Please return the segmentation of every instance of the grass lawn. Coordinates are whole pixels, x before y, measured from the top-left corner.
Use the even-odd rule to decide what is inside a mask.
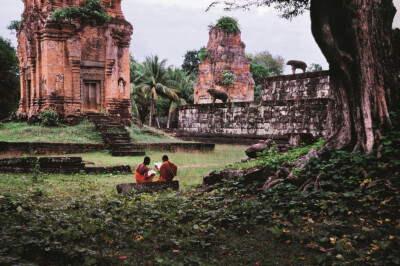
[[[93,123],[85,120],[78,125],[72,126],[61,125],[57,127],[47,127],[39,125],[29,125],[25,122],[8,122],[0,125],[0,141],[13,142],[43,142],[66,143],[102,143],[103,141],[99,132],[96,131]],[[140,143],[167,142],[184,142],[184,141],[176,139],[161,131],[147,126],[140,127],[133,125],[126,128],[131,136],[132,142]]]
[[[225,168],[229,165],[236,163],[246,156],[244,152],[246,148],[245,146],[216,145],[215,151],[210,153],[186,152],[177,152],[173,153],[156,151],[147,151],[146,156],[150,156],[152,160],[150,167],[151,169],[156,170],[153,163],[158,162],[162,162],[161,158],[164,154],[168,155],[170,160],[178,165],[178,175],[176,179],[180,181],[180,185],[184,187],[201,184],[203,175],[216,170],[220,170]],[[106,153],[94,152],[94,153],[63,155],[62,156],[82,157],[85,162],[92,162],[96,166],[106,166],[129,165],[134,169],[139,163],[143,162],[143,157],[113,157]],[[115,184],[125,182],[133,182],[133,175],[128,176],[112,177],[106,182],[112,182],[112,187]]]
[[[64,125],[56,127],[47,127],[39,125],[29,125],[25,122],[10,122],[2,124],[0,128],[0,141],[13,142],[43,142],[66,143],[102,143],[101,135],[95,131],[95,127],[93,123],[85,121],[76,126],[66,126]]]

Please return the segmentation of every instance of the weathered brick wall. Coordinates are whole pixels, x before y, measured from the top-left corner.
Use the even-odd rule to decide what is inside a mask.
[[[321,71],[319,72],[311,72],[300,74],[279,76],[267,78],[263,80],[261,97],[263,101],[280,100],[313,99],[318,98],[331,98],[329,82],[329,71]]]
[[[332,103],[329,88],[329,74],[326,70],[322,72],[308,73],[268,78],[263,81],[262,102],[223,103],[180,106],[179,111],[179,129],[182,133],[194,136],[236,137],[253,138],[277,138],[277,136],[289,136],[293,134],[308,133],[316,137],[326,137],[330,129],[329,107]]]

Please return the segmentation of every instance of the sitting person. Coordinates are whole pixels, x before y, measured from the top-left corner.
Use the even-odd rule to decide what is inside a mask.
[[[144,160],[144,162],[139,164],[136,168],[135,171],[135,178],[137,183],[141,183],[152,182],[155,175],[155,173],[153,173],[149,175],[149,170],[148,165],[149,165],[151,160],[150,157],[145,157]]]
[[[162,164],[159,169],[157,165],[155,166],[158,171],[159,171],[160,175],[160,177],[154,182],[171,182],[173,179],[177,174],[177,165],[169,161],[169,159],[167,155],[162,156],[163,164]]]

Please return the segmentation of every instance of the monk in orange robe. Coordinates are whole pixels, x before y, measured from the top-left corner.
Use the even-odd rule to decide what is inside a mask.
[[[148,174],[149,170],[148,166],[150,163],[150,157],[145,157],[144,160],[144,162],[139,164],[136,168],[135,171],[135,178],[137,183],[141,183],[152,182],[155,175],[155,173],[154,173],[150,175]]]
[[[167,155],[162,156],[163,164],[162,164],[159,169],[156,164],[156,169],[159,171],[160,175],[160,177],[154,182],[171,182],[173,179],[177,174],[177,165],[169,161],[169,159]]]

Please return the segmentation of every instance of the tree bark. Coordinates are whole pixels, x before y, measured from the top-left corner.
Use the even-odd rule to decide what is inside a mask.
[[[170,127],[170,122],[172,114],[172,112],[169,112],[168,114],[167,125],[167,129],[171,128]]]
[[[372,152],[376,141],[383,131],[392,127],[389,113],[390,103],[390,90],[396,83],[396,77],[394,69],[393,50],[391,45],[392,23],[396,11],[391,0],[311,0],[311,6],[310,10],[313,36],[326,58],[330,66],[331,86],[335,100],[335,112],[333,121],[335,128],[326,142],[325,148],[362,150],[368,153]]]
[[[155,107],[155,103],[154,96],[151,101],[150,113],[149,117],[150,115],[149,120],[149,125],[151,128],[152,124],[152,119],[154,112]]]

